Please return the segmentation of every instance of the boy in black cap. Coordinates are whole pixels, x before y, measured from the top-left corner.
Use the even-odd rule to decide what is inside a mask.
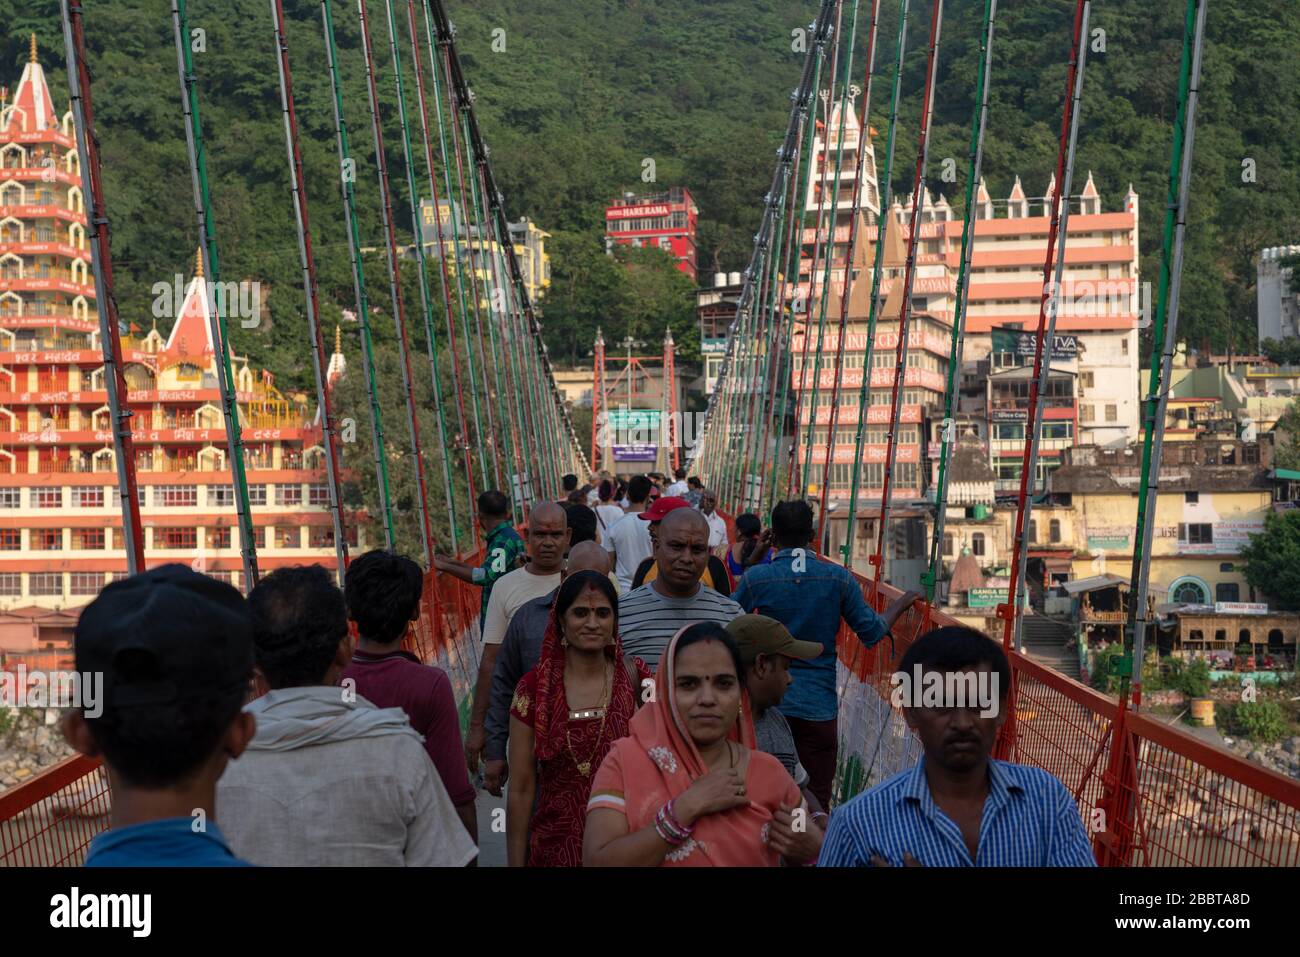
[[[790,674],[790,660],[812,660],[823,652],[820,644],[796,639],[780,621],[758,614],[743,614],[724,626],[737,644],[745,670],[744,680],[750,703],[758,748],[776,757],[784,766],[801,790],[809,808],[809,817],[796,822],[793,808],[784,808],[775,815],[771,831],[771,843],[787,860],[808,862],[815,861],[820,852],[827,816],[818,800],[808,788],[809,774],[798,761],[793,734],[778,707],[793,679]]]
[[[241,755],[255,731],[255,718],[241,711],[253,669],[253,619],[239,591],[179,564],[169,564],[108,585],[80,615],[75,634],[76,671],[103,674],[103,714],[90,719],[79,708],[64,715],[63,731],[70,744],[83,755],[104,757],[112,790],[111,828],[91,842],[85,866],[248,866],[233,854],[215,822],[215,787],[229,760]]]

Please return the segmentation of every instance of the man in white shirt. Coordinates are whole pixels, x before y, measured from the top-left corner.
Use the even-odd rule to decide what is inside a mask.
[[[649,479],[644,476],[635,476],[628,483],[629,512],[605,531],[601,542],[613,558],[616,576],[622,592],[629,591],[638,566],[646,558],[650,557],[653,550],[649,533],[649,522],[641,519],[651,487]]]
[[[475,773],[486,738],[484,722],[489,703],[492,672],[507,628],[516,611],[527,602],[554,591],[560,584],[565,556],[569,550],[570,534],[565,509],[555,502],[538,502],[530,510],[527,539],[529,564],[497,579],[488,603],[483,632],[483,644],[465,747],[468,768],[471,774]]]
[[[706,488],[701,497],[699,509],[706,519],[710,528],[709,545],[710,550],[729,544],[725,522],[716,511],[716,494]]]
[[[667,487],[665,494],[668,496],[683,497],[688,493],[687,476],[687,469],[683,467],[679,467],[674,472],[675,481]]]
[[[222,828],[238,857],[261,866],[466,866],[477,856],[477,848],[417,733],[402,708],[378,708],[362,696],[342,694],[338,682],[352,655],[344,596],[320,566],[280,569],[263,579],[248,597],[255,623],[254,648],[256,661],[271,691],[244,707],[256,720],[256,734],[238,761],[230,761],[217,785]]]

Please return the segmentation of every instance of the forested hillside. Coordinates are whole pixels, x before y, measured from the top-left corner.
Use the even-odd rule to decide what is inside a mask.
[[[623,189],[642,189],[643,159],[654,159],[658,185],[686,184],[700,201],[701,273],[744,267],[800,66],[791,31],[809,24],[818,6],[810,0],[453,0],[448,4],[510,216],[529,215],[552,233],[555,283],[543,320],[556,359],[585,356],[596,325],[650,339],[670,323],[682,334],[690,324],[689,289],[668,276],[633,286],[602,250],[603,206]],[[1253,257],[1261,246],[1300,240],[1300,5],[1291,0],[1215,0],[1209,14],[1183,307],[1183,328],[1191,342],[1242,348],[1253,341]],[[196,56],[226,278],[257,278],[269,285],[271,322],[235,333],[237,346],[299,385],[308,381],[301,355],[302,312],[269,17],[264,0],[194,0],[190,19],[207,33],[207,51]],[[123,317],[147,321],[151,284],[186,267],[196,242],[167,0],[96,0],[85,11]],[[1079,169],[1093,171],[1108,208],[1115,208],[1130,181],[1142,197],[1143,273],[1155,277],[1183,5],[1139,0],[1103,0],[1093,5],[1092,26],[1105,32],[1089,54],[1079,141]],[[1031,196],[1043,192],[1055,157],[1072,4],[1067,0],[1024,0],[999,10],[985,171],[994,197],[1005,196],[1018,173]],[[313,212],[330,319],[352,299],[343,242],[318,2],[288,0],[289,30]],[[940,181],[940,160],[964,157],[976,64],[980,0],[951,0],[944,15],[930,185],[960,204],[962,184]],[[37,32],[53,89],[63,91],[62,42],[54,4],[0,0],[0,64],[12,84],[22,69],[29,30]],[[894,191],[910,188],[930,4],[913,2]],[[371,162],[355,4],[340,1],[335,12],[359,168]],[[377,192],[363,174],[359,190],[366,241],[380,245]],[[879,70],[891,60],[898,8],[881,0]],[[388,117],[396,117],[388,57],[380,55],[380,89]],[[382,0],[370,0],[376,50],[387,51]],[[888,104],[883,81],[873,101],[872,124],[884,131]],[[390,163],[399,164],[395,118],[389,133]],[[399,189],[398,223],[410,221]]]

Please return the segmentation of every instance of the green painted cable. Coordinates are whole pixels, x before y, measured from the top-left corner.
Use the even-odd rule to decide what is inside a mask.
[[[371,425],[375,469],[381,500],[381,510],[387,549],[392,550],[395,544],[393,510],[382,417],[378,397],[374,353],[364,268],[360,250],[360,229],[355,205],[354,176],[350,174],[354,167],[343,109],[342,92],[333,22],[331,0],[321,0],[324,36],[332,90],[336,140],[340,164],[340,178],[347,225],[348,246],[358,312],[363,359],[363,367]]]
[[[398,47],[392,0],[384,0],[394,69],[394,82],[402,139],[405,174],[412,219],[412,235],[418,268],[420,293],[426,334],[426,343],[431,369],[432,390],[442,452],[444,491],[448,512],[452,553],[459,554],[460,537],[452,476],[452,446],[448,438],[438,354],[438,347],[430,299],[430,282],[420,229],[418,193],[416,189],[400,51]],[[465,467],[467,482],[467,494],[472,498],[474,492],[473,471],[466,445],[456,447],[465,449]],[[461,443],[467,443],[466,424],[460,421]]]
[[[187,119],[186,130],[197,221],[207,257],[207,275],[213,294],[212,310],[208,319],[217,361],[218,383],[222,401],[230,465],[241,535],[241,554],[246,592],[254,587],[258,579],[256,548],[246,473],[245,450],[237,405],[228,326],[226,321],[225,292],[220,279],[220,265],[200,115],[196,78],[189,39],[190,33],[185,0],[173,0],[172,9],[184,112]]]
[[[877,236],[863,368],[863,378],[859,398],[859,407],[851,481],[850,498],[843,549],[844,565],[850,569],[854,566],[852,550],[860,490],[860,471],[863,443],[870,401],[870,386],[874,345],[879,308],[878,302],[886,234],[886,219],[892,194],[890,181],[896,136],[897,114],[902,66],[905,54],[907,21],[909,0],[900,0],[900,16],[891,99],[891,118],[888,131],[886,159],[882,179],[878,186],[880,197],[880,213],[877,223]]]
[[[981,176],[982,153],[988,110],[996,0],[984,0],[984,7],[974,108],[972,115],[962,236],[947,380],[938,477],[936,489],[936,513],[927,572],[923,576],[927,604],[933,604],[942,563],[942,549],[950,474],[949,465],[952,442],[956,432],[955,416],[958,397],[958,380],[962,358],[963,331],[967,305],[974,241],[976,188]]]

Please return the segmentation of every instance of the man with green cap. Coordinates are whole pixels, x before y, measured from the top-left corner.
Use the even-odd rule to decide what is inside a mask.
[[[798,761],[793,734],[778,706],[792,681],[789,668],[791,659],[810,660],[822,655],[823,647],[818,643],[797,640],[781,622],[759,614],[743,614],[724,626],[738,646],[745,669],[745,680],[751,708],[758,749],[773,755],[782,763],[801,790],[809,808],[807,815],[783,808],[775,815],[769,837],[770,842],[788,861],[814,861],[820,850],[828,817],[819,801],[808,788],[809,774]]]

